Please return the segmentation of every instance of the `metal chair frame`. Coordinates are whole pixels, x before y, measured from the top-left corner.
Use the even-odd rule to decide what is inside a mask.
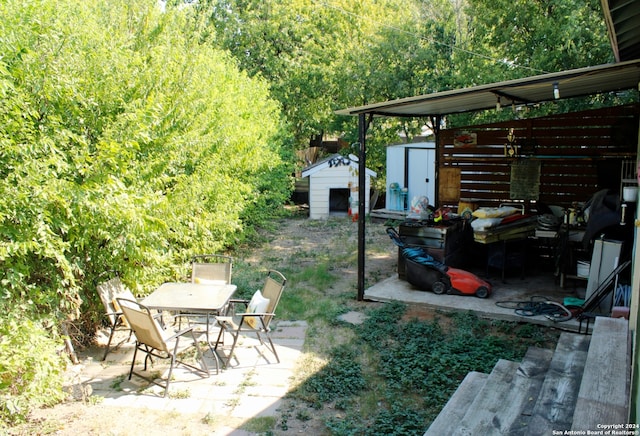
[[[192,325],[171,335],[162,329],[149,309],[140,303],[122,298],[117,299],[125,317],[136,337],[136,342],[128,379],[131,380],[133,374],[164,389],[163,397],[167,396],[173,370],[177,364],[181,364],[204,376],[209,377],[209,371],[203,354],[198,345]],[[147,361],[154,357],[170,360],[170,368],[165,382],[163,383],[145,376],[134,371],[135,362],[138,351],[145,352],[144,367],[143,371],[147,371]],[[200,368],[177,359],[180,338],[188,333],[191,337],[202,365]],[[168,344],[174,340],[173,348]]]
[[[227,284],[231,284],[232,271],[233,267],[233,259],[231,256],[215,254],[204,254],[202,255],[197,255],[192,258],[192,264],[191,283],[198,283],[201,281],[219,281]],[[198,324],[202,324],[206,325],[206,333],[207,343],[210,343],[209,335],[209,331],[213,315],[208,313],[204,314],[200,313],[198,314],[183,312],[175,314],[178,321],[178,328],[181,328],[181,324],[182,318],[187,318],[189,325]],[[204,321],[199,321],[202,317],[206,317]],[[223,312],[226,312],[226,307]]]
[[[265,312],[261,313],[252,313],[246,312],[228,316],[219,316],[215,318],[220,329],[214,348],[217,351],[224,343],[224,336],[226,332],[233,336],[233,341],[227,356],[222,355],[221,360],[224,367],[228,367],[231,360],[234,356],[234,351],[239,338],[241,334],[250,333],[255,334],[262,345],[273,353],[278,363],[280,362],[275,346],[270,335],[270,324],[275,315],[275,311],[279,302],[286,284],[287,280],[284,275],[279,272],[274,270],[269,270],[262,289],[263,296],[269,299],[269,303]],[[231,299],[230,304],[234,306],[240,304],[245,306],[245,310],[248,308],[250,300]],[[256,326],[252,326],[247,323],[247,318],[252,318],[257,321]]]
[[[102,360],[105,360],[110,350],[117,348],[124,343],[129,341],[132,335],[132,331],[124,319],[121,311],[117,305],[116,299],[120,297],[135,300],[133,293],[127,288],[115,272],[114,277],[97,285],[96,289],[105,309],[105,316],[109,324],[109,328],[110,332],[108,342]],[[116,331],[128,331],[128,337],[112,348],[111,344]],[[103,273],[98,278],[102,277],[108,273]]]

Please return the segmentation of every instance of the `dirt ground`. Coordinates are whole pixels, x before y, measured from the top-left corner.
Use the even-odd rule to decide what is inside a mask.
[[[353,223],[347,216],[323,221],[312,221],[304,218],[286,219],[278,223],[273,230],[265,235],[270,242],[258,249],[252,250],[243,261],[253,265],[270,264],[275,270],[279,267],[301,267],[313,263],[318,256],[329,256],[336,259],[331,272],[338,280],[327,290],[327,296],[344,295],[346,290],[353,290],[354,301],[348,302],[350,310],[358,311],[376,303],[356,302],[357,260],[353,250],[357,245],[357,223]],[[89,397],[79,401],[72,398],[67,402],[51,408],[33,411],[29,424],[11,430],[8,434],[15,435],[47,434],[58,435],[96,434],[104,435],[177,434],[183,435],[218,434],[251,435],[256,433],[239,430],[232,432],[216,430],[220,424],[191,416],[167,416],[166,412],[149,410],[124,410],[112,407],[101,407],[100,402]],[[366,286],[395,274],[397,250],[385,233],[384,223],[367,224]],[[287,398],[275,420],[282,423],[282,414],[286,415],[286,431],[277,425],[269,434],[281,435],[304,434],[323,435],[322,415],[316,411],[300,414],[299,408],[304,407]],[[431,317],[430,311],[415,311],[406,315],[410,317]],[[227,427],[241,423],[226,422]],[[73,377],[73,367],[68,376]]]

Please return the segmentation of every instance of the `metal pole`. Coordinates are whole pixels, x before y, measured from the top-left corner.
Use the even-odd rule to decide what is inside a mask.
[[[435,181],[434,197],[433,202],[434,206],[435,205],[439,204],[439,187],[441,182],[439,177],[440,159],[440,152],[442,148],[440,144],[440,137],[441,115],[431,117],[432,130],[434,134],[435,143],[436,145],[435,166],[434,183]]]
[[[365,114],[359,114],[359,155],[358,157],[359,161],[358,184],[359,182],[358,234],[358,269],[357,292],[358,290],[357,300],[361,302],[364,298],[365,274],[365,214],[366,194],[366,148],[365,144],[366,130],[366,125]]]

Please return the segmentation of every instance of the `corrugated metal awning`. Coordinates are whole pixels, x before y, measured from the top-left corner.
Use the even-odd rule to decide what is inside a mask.
[[[640,58],[640,16],[640,0],[601,0],[605,21],[607,25],[610,40],[616,61],[626,61]]]
[[[632,61],[582,68],[477,86],[410,97],[335,111],[340,115],[349,115],[370,114],[382,116],[407,117],[417,117],[443,115],[495,108],[499,98],[502,106],[538,103],[555,100],[554,86],[557,86],[559,97],[563,99],[638,88],[640,81],[640,58]]]

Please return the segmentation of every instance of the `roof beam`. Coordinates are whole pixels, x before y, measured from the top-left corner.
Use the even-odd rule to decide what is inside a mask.
[[[496,91],[491,91],[497,96],[511,100],[512,103],[519,104],[530,104],[535,103],[534,101],[521,97],[516,96],[510,93],[505,92],[501,90],[494,90]]]

